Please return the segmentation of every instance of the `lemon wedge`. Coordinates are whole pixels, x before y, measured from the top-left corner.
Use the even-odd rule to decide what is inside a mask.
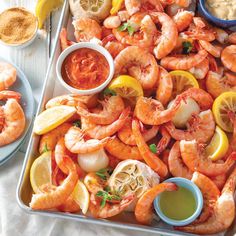
[[[36,134],[41,135],[46,133],[50,131],[63,123],[68,119],[73,116],[76,112],[76,108],[74,107],[67,106],[63,105],[59,106],[56,106],[48,109],[44,111],[36,117],[33,130]]]
[[[223,93],[215,99],[212,109],[217,125],[225,131],[228,132],[233,132],[233,125],[229,118],[228,112],[231,111],[235,113],[236,113],[236,92],[226,92],[224,93]]]
[[[35,160],[32,165],[30,171],[30,181],[32,188],[35,193],[39,193],[40,191],[40,186],[50,183],[51,185],[51,153],[50,151],[44,153],[36,159]]]
[[[139,81],[132,77],[127,75],[122,75],[112,80],[109,86],[109,89],[116,92],[116,94],[120,95],[120,96],[133,101],[136,101],[137,97],[142,96],[143,96],[143,90],[141,85]]]
[[[113,15],[117,13],[121,8],[124,1],[125,0],[112,0],[112,9],[110,10],[110,14]]]
[[[228,139],[226,134],[225,133],[220,127],[216,126],[215,132],[212,138],[210,143],[206,148],[206,155],[214,161],[218,160],[224,157],[228,149],[229,145]]]
[[[195,77],[190,73],[186,71],[180,70],[175,70],[168,73],[171,75],[173,83],[173,90],[172,94],[174,98],[175,97],[179,94],[192,87],[199,88],[199,85]]]
[[[63,0],[38,0],[35,11],[36,15],[37,16],[39,25],[39,29],[42,29],[44,23],[48,15],[54,10],[59,7],[60,7],[63,2]]]
[[[73,198],[78,205],[79,205],[84,215],[85,214],[86,214],[88,210],[90,198],[89,193],[85,185],[79,179],[72,193]]]

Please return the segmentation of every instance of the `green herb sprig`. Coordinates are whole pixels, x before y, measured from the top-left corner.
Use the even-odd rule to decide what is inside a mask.
[[[108,193],[110,192],[104,191],[98,191],[96,195],[98,197],[102,198],[102,200],[100,206],[103,208],[105,205],[107,201],[115,200],[119,200],[117,201],[121,200],[121,197],[119,195],[115,195]]]

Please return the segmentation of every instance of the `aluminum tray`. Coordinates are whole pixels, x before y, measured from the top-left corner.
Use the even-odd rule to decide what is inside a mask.
[[[29,207],[29,203],[31,199],[33,191],[31,187],[29,175],[31,166],[33,162],[38,156],[38,147],[39,137],[32,133],[31,135],[24,162],[16,193],[17,197],[17,201],[20,207],[25,211],[30,214],[35,214],[44,216],[55,217],[71,220],[108,226],[125,229],[136,230],[140,231],[156,233],[162,235],[180,235],[178,236],[188,235],[189,236],[194,234],[189,234],[178,231],[174,231],[172,227],[167,225],[162,222],[154,221],[151,226],[142,226],[136,222],[132,213],[123,213],[120,216],[111,218],[109,220],[101,219],[97,219],[90,216],[85,216],[81,214],[74,214],[50,211],[43,211],[33,210]],[[45,104],[49,99],[57,95],[69,93],[69,92],[63,89],[61,85],[57,83],[55,70],[56,62],[61,50],[60,51],[59,35],[61,28],[66,27],[69,32],[69,36],[72,36],[72,28],[70,31],[71,23],[71,17],[69,9],[69,4],[67,0],[66,0],[63,6],[61,16],[58,25],[56,36],[56,40],[55,45],[53,49],[52,54],[48,68],[38,109],[36,115],[37,115],[44,110]],[[232,231],[225,235],[233,235]]]

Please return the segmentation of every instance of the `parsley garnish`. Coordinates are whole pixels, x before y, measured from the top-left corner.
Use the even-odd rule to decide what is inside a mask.
[[[73,121],[73,125],[77,127],[81,128],[81,121],[79,120],[74,122]]]
[[[187,41],[186,41],[182,43],[183,50],[183,54],[189,54],[193,48],[193,46],[191,42]]]
[[[114,96],[116,95],[116,92],[108,88],[106,88],[103,92],[104,95],[107,96],[109,95]]]
[[[47,144],[45,144],[43,148],[42,153],[44,153],[50,151],[47,146]]]
[[[105,205],[107,200],[121,200],[121,197],[118,195],[113,195],[106,191],[98,191],[96,195],[98,197],[102,198],[102,200],[100,206],[103,208]]]
[[[107,180],[107,178],[111,175],[113,171],[111,169],[105,168],[103,169],[102,169],[96,172],[96,175],[103,179],[103,180]]]
[[[151,151],[151,152],[156,154],[157,152],[157,148],[156,144],[150,144],[149,147]]]
[[[126,29],[131,37],[135,31],[135,30],[132,25],[128,22],[124,23],[122,24],[124,25],[119,26],[118,29],[120,31],[126,31]]]

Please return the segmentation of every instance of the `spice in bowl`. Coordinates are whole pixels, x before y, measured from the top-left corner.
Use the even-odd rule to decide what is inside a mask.
[[[24,8],[16,7],[12,8],[7,9],[0,14],[0,40],[4,43],[8,45],[13,46],[22,45],[29,42],[30,41],[36,36],[37,28],[37,18],[30,12]]]

